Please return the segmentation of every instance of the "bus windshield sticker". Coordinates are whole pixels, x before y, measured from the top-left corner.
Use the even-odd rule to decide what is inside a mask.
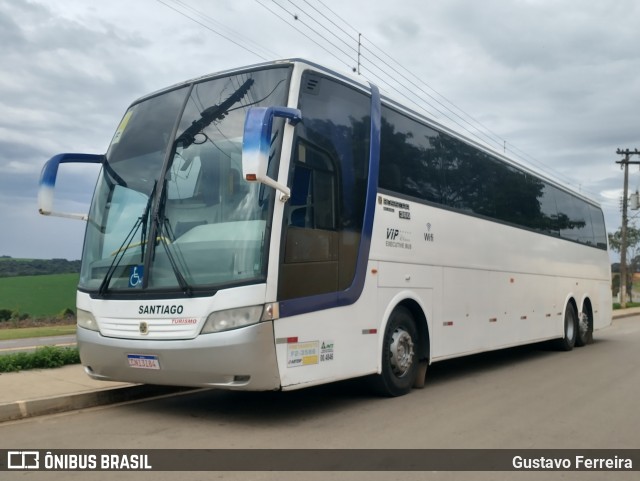
[[[129,110],[124,116],[115,132],[114,136],[111,143],[112,145],[118,143],[120,140],[124,131],[126,128],[132,116],[133,112],[132,110]]]
[[[135,288],[142,283],[143,277],[144,265],[135,265],[130,267],[130,273],[128,286],[131,288]]]

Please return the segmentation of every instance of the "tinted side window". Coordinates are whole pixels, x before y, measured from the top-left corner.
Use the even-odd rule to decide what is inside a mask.
[[[594,237],[594,242],[597,247],[603,249],[607,249],[607,235],[606,228],[602,211],[598,208],[589,204],[590,215],[593,229]]]
[[[573,196],[574,209],[576,213],[576,219],[575,217],[576,224],[580,226],[577,230],[577,234],[578,242],[588,245],[595,246],[591,217],[588,204]]]
[[[387,107],[383,107],[380,171],[380,187],[395,192],[442,205],[464,212],[478,215],[589,245],[606,248],[606,233],[601,211],[578,198],[551,185],[547,182],[523,171],[449,135],[439,132]]]
[[[533,219],[532,227],[543,233],[558,236],[560,235],[558,223],[558,212],[556,204],[556,197],[559,192],[557,188],[537,179],[532,180],[536,184],[537,194],[537,201],[539,208],[539,214]]]
[[[566,192],[558,190],[556,194],[556,201],[558,213],[557,217],[561,237],[574,241],[585,243],[586,233],[590,226],[590,220],[585,219],[584,211],[581,207],[580,203],[572,196]]]
[[[390,109],[383,107],[382,111],[380,169],[379,183],[382,188],[436,203],[441,202],[442,191],[441,182],[441,159],[436,150],[437,138],[439,134],[434,130]]]
[[[496,197],[496,217],[501,220],[513,224],[520,225],[531,228],[535,228],[536,219],[540,216],[540,205],[537,198],[538,191],[540,187],[532,178],[521,171],[509,165],[500,163],[500,167],[496,171],[495,185]]]
[[[498,163],[482,152],[450,136],[440,135],[437,142],[437,151],[441,161],[443,172],[443,204],[459,210],[495,218],[496,213],[495,206],[495,184],[497,172],[500,167]]]

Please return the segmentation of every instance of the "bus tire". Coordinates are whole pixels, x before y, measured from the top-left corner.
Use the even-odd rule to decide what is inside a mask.
[[[588,315],[584,311],[579,315],[578,326],[575,345],[578,347],[584,346],[593,342],[593,329],[592,324]]]
[[[564,324],[564,331],[563,338],[556,340],[555,347],[559,350],[564,351],[568,351],[572,350],[576,343],[576,340],[578,328],[578,319],[576,311],[573,304],[569,303],[565,311]]]
[[[391,397],[395,397],[407,394],[413,387],[419,367],[418,352],[418,336],[414,318],[408,309],[399,305],[392,313],[386,328],[383,341],[381,372],[372,379],[374,389],[380,394]]]

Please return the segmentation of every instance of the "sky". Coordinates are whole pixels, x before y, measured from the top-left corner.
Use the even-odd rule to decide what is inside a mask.
[[[128,105],[145,94],[188,79],[231,68],[282,58],[302,57],[341,71],[358,70],[358,32],[361,36],[360,74],[403,102],[421,97],[420,109],[467,135],[482,139],[520,161],[560,179],[602,204],[609,233],[620,227],[623,177],[616,149],[640,149],[640,33],[640,3],[636,0],[408,0],[397,2],[349,0],[112,0],[0,0],[0,256],[80,259],[85,226],[83,221],[40,216],[37,211],[38,180],[43,164],[53,155],[63,152],[104,153]],[[78,165],[61,169],[56,188],[56,210],[87,213],[98,170]],[[630,192],[640,188],[640,171],[630,168]]]

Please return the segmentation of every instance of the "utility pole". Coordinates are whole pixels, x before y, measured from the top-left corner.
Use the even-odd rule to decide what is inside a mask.
[[[630,158],[633,155],[640,155],[640,151],[636,148],[635,151],[617,149],[616,153],[619,155],[625,155],[624,159],[620,161],[616,161],[624,170],[623,204],[622,209],[621,244],[620,280],[620,301],[622,309],[626,307],[627,291],[627,262],[626,258],[627,248],[627,223],[628,219],[627,215],[628,203],[628,168],[630,164],[640,165],[640,161],[631,161]]]

